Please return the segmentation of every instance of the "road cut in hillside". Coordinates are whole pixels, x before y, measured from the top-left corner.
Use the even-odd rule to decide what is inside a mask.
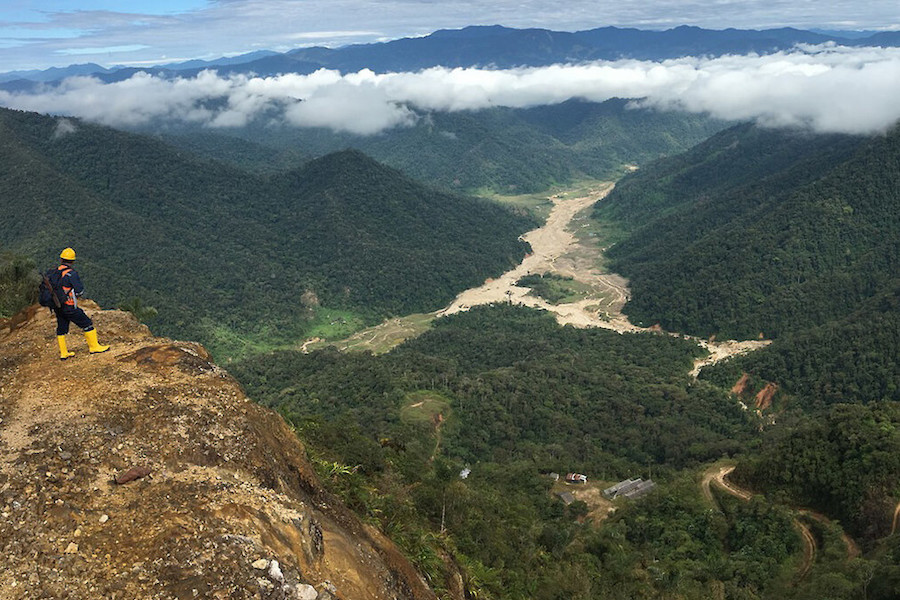
[[[714,466],[705,473],[701,481],[701,489],[704,496],[721,510],[712,493],[711,486],[713,482],[727,493],[744,501],[748,501],[754,496],[751,492],[741,489],[727,481],[726,477],[736,468],[732,466],[726,466],[718,467]],[[807,526],[795,518],[793,522],[801,537],[804,548],[804,558],[797,572],[797,578],[801,579],[806,576],[815,560],[818,548],[815,538]]]
[[[733,466],[725,466],[718,469],[711,469],[705,473],[701,483],[701,488],[704,495],[710,502],[715,503],[711,490],[711,484],[714,480],[717,485],[732,495],[746,501],[750,500],[753,496],[750,492],[743,490],[732,485],[724,479],[736,468]]]
[[[891,535],[894,535],[897,529],[898,524],[898,520],[900,520],[900,503],[898,503],[895,509],[892,522]]]
[[[713,466],[705,472],[701,482],[701,491],[710,503],[717,505],[711,490],[711,485],[714,481],[717,486],[731,495],[748,502],[753,496],[751,492],[738,487],[725,478],[736,468],[732,466]],[[804,546],[804,560],[798,572],[798,579],[806,575],[815,559],[818,549],[818,545],[808,526],[795,517],[794,524],[800,533]],[[861,556],[861,550],[855,541],[841,529],[841,539],[845,546],[848,561]],[[830,519],[821,513],[805,508],[797,508],[797,513],[829,526],[832,523]],[[900,513],[900,504],[895,512],[895,519]]]

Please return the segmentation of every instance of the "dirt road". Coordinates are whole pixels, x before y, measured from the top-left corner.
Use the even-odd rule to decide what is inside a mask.
[[[896,532],[898,524],[898,519],[900,519],[900,504],[899,502],[895,509],[893,519],[891,531],[891,536]]]
[[[735,468],[734,466],[712,467],[704,475],[701,481],[701,491],[707,499],[721,510],[711,491],[711,485],[713,481],[727,493],[744,501],[748,501],[752,498],[753,494],[732,484],[725,479]],[[792,522],[800,533],[804,548],[804,558],[797,572],[797,578],[801,579],[806,576],[815,560],[818,549],[817,542],[808,527],[796,518]]]
[[[861,555],[861,550],[856,542],[845,532],[841,528],[841,538],[846,548],[848,561]],[[826,525],[831,525],[832,522],[829,518],[822,514],[808,509],[798,509],[798,512],[803,515]]]
[[[795,519],[794,523],[800,532],[803,541],[804,549],[804,559],[797,573],[797,578],[801,579],[806,576],[815,560],[818,548],[816,541],[810,530],[806,525]]]
[[[715,470],[710,470],[705,473],[701,483],[701,488],[704,496],[715,505],[716,503],[711,491],[711,484],[714,480],[717,485],[732,495],[748,502],[752,497],[751,492],[735,487],[724,479],[736,468],[733,466],[725,466]]]

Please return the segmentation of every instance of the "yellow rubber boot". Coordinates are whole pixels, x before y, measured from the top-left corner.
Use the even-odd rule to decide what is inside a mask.
[[[67,350],[66,340],[64,335],[58,335],[57,337],[60,353],[60,360],[65,360],[74,355],[75,353]]]
[[[105,352],[111,348],[107,345],[100,345],[98,341],[97,331],[94,329],[83,332],[88,344],[90,354]]]

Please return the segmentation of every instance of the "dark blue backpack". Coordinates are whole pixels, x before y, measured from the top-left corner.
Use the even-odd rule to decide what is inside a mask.
[[[61,308],[65,302],[65,293],[61,285],[61,271],[57,269],[50,269],[42,274],[42,280],[39,286],[39,295],[38,300],[40,305],[51,308]]]

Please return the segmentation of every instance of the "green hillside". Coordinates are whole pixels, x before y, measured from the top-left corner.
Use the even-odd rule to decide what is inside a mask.
[[[631,278],[633,297],[626,308],[631,318],[646,323],[660,322],[667,329],[724,337],[755,337],[759,334],[777,338],[768,348],[704,369],[700,377],[727,390],[747,373],[753,394],[769,382],[778,385],[774,406],[768,409],[778,426],[765,430],[759,450],[742,458],[735,475],[745,485],[795,505],[811,507],[837,520],[880,561],[891,552],[883,547],[900,493],[900,471],[896,459],[900,369],[897,358],[900,347],[900,285],[897,278],[900,251],[900,129],[874,138],[849,138],[740,126],[719,134],[683,155],[666,159],[624,179],[595,214],[627,230],[626,239],[609,252],[615,269]],[[835,588],[832,597],[852,597],[847,588]],[[890,582],[879,593],[890,598]]]
[[[0,232],[1,247],[34,257],[39,264],[52,265],[60,248],[70,245],[77,249],[89,295],[106,306],[136,296],[160,311],[154,326],[160,333],[200,340],[218,350],[237,353],[249,342],[282,343],[305,334],[324,321],[334,324],[439,308],[458,292],[508,268],[520,259],[527,248],[515,239],[534,223],[486,201],[438,192],[417,183],[353,150],[332,154],[287,172],[264,176],[182,152],[158,140],[75,121],[5,110],[0,113],[0,200],[7,225]]]
[[[900,283],[896,279],[885,291],[862,303],[847,315],[808,329],[786,334],[765,350],[737,357],[725,363],[704,370],[703,377],[728,388],[744,373],[751,373],[756,380],[778,382],[783,394],[790,395],[793,404],[806,409],[820,410],[837,403],[868,403],[887,400],[900,402],[900,367],[896,358],[900,355]]]
[[[219,143],[204,129],[167,137],[171,142],[220,158],[228,158],[242,165],[260,168],[245,140],[257,143],[259,156],[273,156],[276,163],[283,164],[299,153],[316,156],[350,147],[356,148],[418,180],[449,189],[523,193],[543,190],[554,184],[563,184],[585,178],[605,178],[622,173],[624,164],[641,164],[664,155],[683,151],[724,127],[723,122],[699,115],[630,108],[629,101],[616,99],[601,103],[572,100],[557,105],[520,109],[500,108],[449,113],[441,112],[422,114],[414,126],[397,128],[371,136],[340,134],[328,130],[257,125],[224,131]],[[236,146],[231,140],[235,138],[242,140]]]
[[[664,328],[707,336],[751,338],[761,334],[769,338],[812,327],[847,314],[861,302],[887,288],[900,262],[900,129],[885,137],[866,139],[761,130],[744,125],[722,133],[683,156],[665,160],[623,180],[597,213],[600,218],[616,220],[632,230],[629,238],[611,249],[612,268],[632,279],[633,299],[625,309],[633,320],[644,324],[661,323]]]
[[[740,126],[719,134],[684,155],[663,160],[623,180],[596,214],[631,231],[625,240],[610,250],[614,268],[631,278],[633,297],[626,308],[632,319],[646,323],[660,322],[667,329],[724,337],[778,337],[769,348],[706,370],[703,376],[727,388],[747,372],[759,382],[772,381],[797,405],[814,409],[841,402],[865,403],[880,400],[900,400],[900,368],[895,357],[900,346],[897,271],[900,255],[900,129],[875,139],[824,136]]]
[[[363,517],[379,525],[415,562],[443,598],[454,582],[445,557],[462,570],[462,583],[469,597],[508,599],[799,599],[861,597],[872,575],[881,583],[868,589],[872,600],[896,597],[898,571],[887,547],[873,550],[874,539],[887,535],[884,509],[896,484],[899,416],[895,405],[853,411],[841,406],[826,425],[804,420],[762,430],[766,420],[740,408],[728,392],[687,376],[698,346],[676,337],[560,327],[549,314],[501,304],[439,319],[432,330],[382,356],[326,350],[306,354],[284,351],[250,358],[229,368],[256,401],[279,409],[297,429],[326,484]],[[804,551],[784,496],[758,497],[747,503],[715,491],[705,500],[699,482],[712,461],[731,456],[742,457],[741,477],[755,485],[779,477],[819,495],[796,495],[796,499],[844,521],[866,542],[867,557],[849,560],[838,528],[815,528],[819,553],[812,574],[798,578]],[[600,490],[626,477],[652,475],[659,487],[639,501],[603,501]],[[589,479],[584,487],[554,484],[547,473],[585,472]],[[567,506],[555,494],[573,491],[580,499]],[[802,469],[808,464],[819,465],[807,478]]]
[[[738,480],[757,489],[775,490],[796,504],[813,508],[839,520],[854,536],[871,549],[874,540],[890,536],[894,510],[899,499],[900,460],[900,402],[874,402],[866,406],[851,404],[835,404],[816,418],[803,420],[794,427],[771,432],[757,455],[749,457],[740,464],[736,474]]]

